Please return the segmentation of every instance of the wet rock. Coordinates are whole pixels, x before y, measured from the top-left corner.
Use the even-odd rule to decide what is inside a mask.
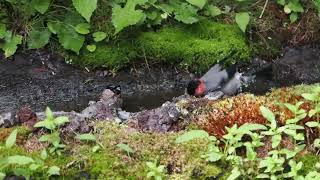
[[[6,113],[0,114],[0,127],[4,127],[6,128],[11,127],[18,124],[19,123],[15,117],[15,114],[11,112]]]
[[[178,122],[178,120],[181,114],[179,110],[176,106],[175,103],[170,102],[166,102],[168,103],[164,103],[161,107],[155,109],[139,112],[133,118],[129,120],[128,124],[132,127],[132,126],[142,131],[161,132],[167,132],[171,130]]]
[[[115,113],[115,109],[121,107],[122,101],[119,97],[119,94],[117,94],[108,89],[104,90],[99,101],[94,103],[90,103],[92,104],[81,112],[82,115],[89,119],[93,119],[110,120],[114,119],[116,117]]]
[[[290,85],[304,83],[308,84],[311,83],[315,83],[320,81],[320,49],[302,47],[300,48],[288,48],[284,54],[284,56],[276,61],[273,66],[274,79],[282,85]]]
[[[22,107],[17,113],[17,118],[19,122],[28,127],[31,128],[35,125],[37,121],[37,117],[35,112],[32,111],[30,107]]]

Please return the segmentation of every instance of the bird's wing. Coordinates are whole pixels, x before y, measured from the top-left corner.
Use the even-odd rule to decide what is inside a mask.
[[[203,80],[210,78],[208,77],[212,77],[216,74],[221,71],[222,68],[220,64],[217,64],[213,66],[208,72],[203,75],[201,79],[205,79]]]

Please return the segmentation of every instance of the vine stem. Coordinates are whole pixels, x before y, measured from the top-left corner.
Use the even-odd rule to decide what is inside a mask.
[[[264,13],[267,6],[269,0],[266,0],[262,11],[259,17],[261,19]]]

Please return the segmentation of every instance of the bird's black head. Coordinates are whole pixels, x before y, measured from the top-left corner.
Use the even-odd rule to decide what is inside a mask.
[[[202,82],[198,79],[193,79],[195,80],[192,80],[188,83],[187,88],[187,92],[189,95],[193,95],[194,97],[196,90],[201,83]]]

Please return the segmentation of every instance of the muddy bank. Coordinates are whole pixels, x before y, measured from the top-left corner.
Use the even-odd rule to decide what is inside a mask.
[[[110,71],[98,70],[94,72],[89,72],[71,66],[65,63],[60,57],[51,55],[46,53],[36,52],[30,55],[16,55],[12,60],[0,59],[0,112],[10,112],[15,111],[21,107],[27,105],[31,107],[34,111],[43,111],[47,105],[58,111],[60,110],[69,111],[73,110],[79,111],[87,107],[89,101],[93,100],[97,100],[103,90],[111,86],[121,86],[121,90],[122,98],[130,100],[123,105],[131,111],[136,111],[140,109],[145,108],[144,105],[137,105],[143,100],[148,99],[154,103],[153,107],[157,106],[177,95],[183,94],[184,90],[184,86],[190,78],[188,73],[177,70],[169,66],[162,66],[161,68],[153,67],[151,71],[146,67],[141,66],[134,69],[130,69],[119,72],[113,76]],[[161,96],[154,96],[160,92]]]

